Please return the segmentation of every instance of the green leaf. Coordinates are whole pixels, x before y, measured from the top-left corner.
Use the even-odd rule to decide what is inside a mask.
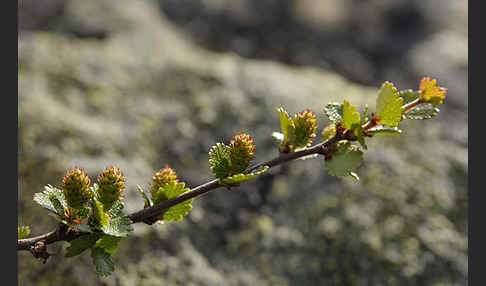
[[[415,100],[420,97],[420,92],[418,91],[414,91],[411,89],[406,89],[408,90],[403,90],[399,92],[399,95],[402,99],[403,97],[403,105],[407,104]]]
[[[183,216],[187,215],[192,208],[192,201],[195,199],[190,199],[171,207],[158,217],[161,219],[168,221],[177,221],[182,220]],[[185,182],[171,182],[165,186],[162,191],[157,192],[157,199],[154,199],[154,203],[170,199],[190,190],[189,188],[185,188]]]
[[[282,134],[284,135],[284,140],[288,140],[293,137],[294,129],[294,124],[292,119],[288,114],[283,108],[279,108],[278,110]]]
[[[57,196],[53,193],[52,192],[49,196],[49,200],[51,201],[52,205],[56,210],[57,215],[59,215],[59,217],[65,217],[65,209],[62,203]]]
[[[61,190],[50,185],[44,187],[46,191],[39,192],[34,194],[33,200],[46,209],[60,217],[64,219],[64,209],[60,210],[58,204],[52,202],[56,199],[62,204],[60,205],[66,206],[64,195]]]
[[[18,239],[22,239],[26,237],[30,234],[30,227],[28,226],[18,226]]]
[[[399,96],[397,91],[393,84],[388,82],[385,82],[380,89],[378,95],[376,102],[377,114],[380,124],[391,126],[397,126],[402,118],[402,112],[403,98]]]
[[[101,248],[111,255],[112,254],[113,254],[118,244],[122,237],[118,237],[109,235],[103,235],[102,237],[97,240],[94,246],[96,248]]]
[[[412,108],[405,113],[405,117],[409,119],[420,120],[429,119],[435,116],[439,113],[440,110],[433,104],[427,103],[423,104],[420,104]]]
[[[123,203],[119,199],[112,206],[108,213],[108,224],[105,226],[101,226],[101,230],[106,234],[118,237],[124,237],[128,235],[133,229],[132,222],[128,216],[124,215],[122,211],[124,207]]]
[[[149,207],[153,205],[152,201],[151,201],[145,193],[141,186],[137,185],[137,190],[141,195],[144,201],[144,205],[145,207]]]
[[[368,128],[368,133],[375,135],[374,134],[390,135],[399,134],[402,132],[398,127],[394,126],[380,125],[378,125],[369,129]]]
[[[331,159],[325,161],[325,168],[329,175],[341,177],[352,175],[351,173],[356,171],[360,165],[363,157],[363,152],[357,146],[353,145],[348,141],[342,140],[337,143],[337,151],[333,154]]]
[[[87,249],[91,248],[102,235],[103,234],[97,233],[91,233],[93,234],[84,235],[80,236],[77,238],[69,242],[70,246],[66,249],[66,252],[65,257],[71,257],[79,255]]]
[[[269,168],[268,166],[264,166],[262,170],[252,172],[248,174],[244,174],[242,173],[231,176],[224,179],[222,181],[223,184],[232,184],[237,183],[251,179],[256,177],[266,172]]]
[[[337,103],[328,103],[324,109],[324,112],[329,119],[331,121],[336,125],[340,124],[342,122],[343,118],[343,104]]]
[[[211,170],[217,179],[222,179],[228,176],[230,169],[229,164],[230,166],[229,150],[229,146],[221,143],[218,143],[210,149],[209,156],[209,162]]]
[[[114,263],[109,253],[107,252],[102,248],[101,248],[96,247],[91,249],[91,255],[93,263],[95,266],[96,271],[98,275],[103,276],[109,276],[114,270]]]
[[[102,227],[105,226],[107,226],[109,223],[109,218],[107,214],[104,210],[103,208],[103,204],[95,198],[94,200],[93,198],[93,215],[97,224]]]
[[[104,226],[101,227],[101,230],[106,234],[119,237],[124,237],[128,235],[129,233],[133,231],[133,227],[132,225],[133,223],[128,216],[119,216],[114,218],[110,218],[109,221],[108,225]]]
[[[359,126],[360,120],[360,114],[354,111],[358,108],[356,106],[352,106],[345,98],[344,101],[342,111],[343,116],[342,125],[347,129],[351,129],[353,125],[358,124]]]

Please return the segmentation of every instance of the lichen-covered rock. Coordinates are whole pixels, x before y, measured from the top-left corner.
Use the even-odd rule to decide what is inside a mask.
[[[52,30],[20,33],[19,61],[19,183],[21,190],[23,224],[32,225],[33,235],[52,229],[56,222],[31,200],[32,194],[46,184],[54,184],[67,169],[77,165],[89,174],[98,174],[108,165],[118,166],[126,178],[124,193],[127,213],[143,208],[143,203],[136,191],[137,184],[149,189],[154,172],[167,164],[176,169],[180,180],[193,187],[212,178],[207,159],[208,149],[217,142],[229,142],[236,131],[252,134],[256,162],[270,159],[279,153],[270,134],[280,129],[276,107],[282,106],[292,114],[309,108],[316,113],[320,132],[328,122],[323,113],[326,103],[346,100],[359,107],[368,104],[373,111],[378,88],[355,85],[337,75],[313,68],[291,67],[268,61],[246,60],[231,54],[211,53],[192,46],[160,15],[154,1],[83,1],[69,1]],[[19,253],[19,278],[24,285],[49,285],[59,274],[77,286],[88,278],[95,285],[273,285],[278,284],[301,285],[408,285],[446,282],[463,284],[467,275],[467,135],[451,129],[441,114],[428,121],[401,122],[402,135],[376,137],[369,140],[363,166],[357,170],[362,182],[326,176],[321,159],[293,163],[268,172],[274,174],[244,184],[231,194],[216,191],[194,201],[193,209],[185,220],[160,226],[135,225],[135,234],[122,240],[114,256],[116,271],[102,282],[95,275],[88,257],[83,255],[68,263],[53,256],[52,267],[34,263],[28,253]],[[103,37],[78,37],[82,29],[103,32]]]

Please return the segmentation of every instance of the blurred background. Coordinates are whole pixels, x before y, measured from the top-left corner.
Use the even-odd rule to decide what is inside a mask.
[[[250,133],[256,142],[256,161],[268,160],[278,154],[270,133],[280,130],[276,108],[282,106],[292,114],[309,107],[318,115],[319,133],[328,122],[322,110],[327,103],[346,99],[362,108],[367,103],[373,111],[378,87],[388,79],[400,89],[417,89],[420,78],[428,75],[449,89],[440,113],[433,120],[401,122],[402,136],[377,136],[369,141],[363,164],[358,170],[361,182],[327,176],[322,159],[292,162],[230,192],[221,189],[194,200],[193,209],[183,221],[154,226],[136,224],[134,234],[122,240],[114,256],[116,271],[108,278],[97,278],[88,252],[74,258],[63,258],[67,242],[48,246],[54,256],[44,265],[26,252],[18,252],[19,285],[427,285],[468,285],[468,210],[468,2],[460,0],[278,0],[162,0],[158,1],[100,0],[66,1],[58,0],[19,0],[19,70],[18,223],[31,226],[33,236],[55,229],[56,221],[31,199],[46,183],[59,186],[67,169],[81,166],[93,180],[106,167],[113,164],[122,170],[127,179],[126,213],[143,208],[143,201],[135,191],[137,183],[148,190],[153,174],[168,163],[191,188],[211,179],[206,153],[215,142],[227,143],[238,130]]]

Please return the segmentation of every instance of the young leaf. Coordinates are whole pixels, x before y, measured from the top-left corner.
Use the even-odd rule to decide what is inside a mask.
[[[436,79],[432,80],[428,77],[424,77],[420,82],[419,87],[422,97],[425,103],[430,103],[436,105],[442,104],[443,99],[445,98],[445,94],[447,89],[441,87],[436,84]]]
[[[385,82],[380,89],[378,95],[376,102],[377,115],[379,119],[379,123],[390,126],[397,126],[402,118],[402,110],[403,98],[399,96],[397,90],[392,83]]]
[[[173,206],[159,216],[160,219],[170,221],[175,221],[182,220],[183,216],[187,215],[192,208],[192,203],[193,199],[190,199]],[[157,198],[152,198],[155,204],[156,203],[175,197],[191,189],[185,187],[185,182],[171,182],[168,184],[163,189],[161,188],[157,193]]]
[[[247,174],[240,173],[226,178],[222,180],[222,183],[226,184],[230,184],[237,183],[251,179],[256,177],[266,172],[269,168],[270,167],[266,166],[261,170],[257,171]]]
[[[144,201],[144,207],[149,207],[153,205],[152,201],[150,200],[143,190],[141,186],[137,185],[137,190],[141,195]]]
[[[223,179],[228,176],[230,170],[229,147],[222,143],[218,143],[210,149],[209,156],[209,162],[211,170],[215,176],[219,179]]]
[[[64,209],[61,214],[59,214],[57,208],[53,204],[50,198],[51,195],[53,195],[57,198],[62,198],[60,202],[64,202],[64,196],[63,191],[50,185],[48,185],[44,187],[46,191],[39,192],[34,194],[34,196],[33,200],[43,207],[55,214],[59,216],[64,217]]]
[[[52,205],[56,210],[57,215],[61,218],[64,218],[65,216],[65,211],[66,209],[62,202],[64,201],[60,201],[58,195],[57,197],[55,193],[51,193],[49,196],[49,200],[51,201]]]
[[[114,270],[114,263],[109,253],[107,252],[102,248],[95,247],[91,249],[91,255],[93,263],[95,266],[96,271],[98,275],[103,276],[109,276]]]
[[[342,125],[347,129],[351,129],[354,124],[356,124],[360,125],[360,114],[354,111],[358,108],[356,106],[352,106],[345,98],[344,101],[342,111],[343,116]]]
[[[293,137],[293,132],[294,126],[293,122],[291,118],[288,114],[283,108],[279,108],[278,110],[279,114],[281,129],[282,133],[284,136],[284,140],[288,140],[289,138]]]
[[[112,254],[113,254],[115,250],[118,245],[118,243],[121,239],[121,237],[119,237],[108,235],[103,235],[102,237],[97,240],[94,246],[96,248],[101,248],[111,255]]]
[[[325,161],[325,168],[328,173],[333,176],[343,177],[346,176],[351,175],[351,172],[355,172],[360,165],[363,157],[363,152],[357,146],[353,145],[348,141],[342,140],[337,143],[337,151],[333,154],[331,159]]]
[[[380,125],[378,125],[368,129],[368,133],[373,135],[375,134],[390,135],[399,134],[402,132],[398,127],[394,126]]]
[[[426,103],[424,104],[420,104],[412,108],[406,112],[404,116],[409,119],[420,120],[429,119],[435,116],[439,113],[440,110],[434,105],[430,103]]]
[[[93,215],[97,224],[102,227],[105,226],[107,226],[109,223],[109,218],[105,211],[101,202],[96,199],[93,199]]]
[[[403,90],[399,92],[399,96],[402,98],[403,98],[403,105],[404,105],[413,101],[420,97],[420,92],[418,91],[414,91],[411,89],[406,89],[408,90]]]
[[[331,121],[336,125],[340,124],[342,122],[343,118],[343,104],[337,103],[328,103],[324,109],[324,112],[329,119]]]
[[[108,224],[100,228],[105,234],[118,237],[124,237],[128,235],[133,229],[133,225],[132,227],[133,222],[129,218],[129,217],[124,215],[122,211],[124,207],[123,203],[119,200],[114,203],[112,207],[108,212]]]
[[[121,216],[115,217],[109,219],[109,223],[108,224],[101,227],[101,229],[104,233],[108,235],[120,237],[124,237],[128,235],[129,233],[133,231],[133,225],[132,227],[133,222],[130,220],[128,216]]]
[[[18,226],[18,239],[22,239],[26,237],[30,234],[30,227],[28,226]]]
[[[87,249],[91,248],[102,235],[103,234],[97,233],[91,233],[91,234],[79,236],[79,237],[69,242],[70,246],[66,249],[66,252],[65,257],[71,257],[76,256],[80,254]]]

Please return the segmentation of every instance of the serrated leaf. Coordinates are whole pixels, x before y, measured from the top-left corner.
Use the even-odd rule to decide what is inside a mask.
[[[282,134],[284,135],[284,140],[288,140],[293,137],[294,124],[292,119],[288,114],[283,108],[279,108],[278,110]]]
[[[350,105],[350,104],[345,98],[344,101],[342,111],[342,125],[347,129],[351,129],[353,125],[358,124],[359,126],[360,120],[360,114],[356,111],[357,107],[355,106]]]
[[[28,226],[18,226],[18,239],[22,239],[26,237],[30,234],[30,227]]]
[[[228,176],[229,170],[230,169],[229,146],[220,143],[215,144],[210,150],[209,155],[209,162],[211,170],[217,179],[222,179]]]
[[[118,217],[120,216],[123,216],[123,211],[124,205],[122,201],[121,200],[117,200],[112,206],[108,212],[109,219]]]
[[[368,133],[375,135],[374,134],[390,135],[401,134],[402,131],[399,128],[395,126],[378,125],[369,129],[368,128]]]
[[[442,102],[445,97],[446,89],[441,87],[436,84],[436,79],[432,80],[428,77],[425,77],[421,79],[419,86],[423,100],[427,103],[430,103],[436,105],[442,104]]]
[[[97,199],[93,199],[93,217],[94,217],[97,224],[102,227],[105,226],[107,226],[109,223],[109,219],[108,215],[103,208],[103,204],[99,201]]]
[[[426,104],[420,104],[412,108],[405,113],[405,117],[409,119],[419,120],[423,120],[432,118],[438,114],[440,110],[434,105],[429,103],[424,103]]]
[[[119,237],[124,237],[128,235],[133,229],[133,225],[132,227],[133,222],[129,218],[129,217],[123,214],[124,203],[118,200],[112,206],[108,213],[108,225],[102,227],[101,230],[106,234]]]
[[[237,183],[251,179],[256,177],[266,172],[269,168],[268,166],[264,166],[264,168],[258,171],[255,171],[248,174],[244,174],[242,173],[234,175],[230,177],[228,177],[222,180],[222,183],[227,184],[232,184]]]
[[[61,190],[50,185],[46,185],[44,191],[40,192],[34,194],[33,200],[46,209],[55,214],[61,218],[64,218],[65,214],[64,213],[64,207],[61,211],[58,204],[54,205],[53,202],[54,198],[60,202],[62,206],[66,206],[64,195]]]
[[[133,223],[128,216],[119,216],[114,218],[110,218],[109,221],[108,225],[104,226],[101,227],[101,230],[106,234],[119,237],[124,237],[128,235],[129,233],[133,231],[133,227],[132,225]]]
[[[337,151],[333,154],[331,159],[325,161],[325,168],[328,173],[333,176],[343,177],[351,175],[351,172],[355,172],[360,165],[363,157],[363,152],[357,146],[353,145],[348,141],[342,140],[337,143]]]
[[[103,276],[109,276],[114,270],[114,263],[109,253],[105,251],[105,250],[101,248],[96,247],[91,249],[91,253],[92,261],[95,266],[96,271],[98,275]]]
[[[379,119],[379,123],[384,125],[393,126],[397,126],[400,121],[401,122],[403,109],[402,110],[403,100],[404,99],[399,96],[397,91],[393,84],[386,81],[379,90],[378,95],[376,102],[377,115]]]
[[[56,213],[61,217],[65,217],[65,209],[63,205],[59,200],[57,196],[55,194],[51,193],[49,196],[49,200],[51,201],[52,205],[56,210]]]
[[[413,101],[420,97],[420,92],[418,91],[414,91],[411,89],[406,89],[408,90],[403,90],[399,92],[399,96],[402,98],[403,98],[403,105],[404,105]]]
[[[182,220],[183,216],[187,215],[192,208],[192,203],[194,199],[190,199],[171,207],[167,210],[161,215],[158,217],[167,221],[175,221]],[[158,197],[153,202],[158,202],[172,198],[177,196],[185,192],[190,190],[189,188],[185,188],[185,182],[171,182],[165,186],[162,191],[157,192]]]
[[[77,238],[69,242],[70,246],[66,249],[66,252],[65,257],[71,257],[79,255],[87,249],[91,248],[102,235],[103,234],[97,233],[91,233],[93,234],[84,235],[80,236]]]
[[[104,249],[107,253],[112,254],[113,254],[118,244],[122,237],[118,237],[109,235],[103,235],[102,237],[97,240],[94,246],[95,247]]]
[[[329,119],[331,121],[336,125],[337,125],[342,122],[343,118],[343,104],[339,103],[328,103],[324,109],[324,112]]]

